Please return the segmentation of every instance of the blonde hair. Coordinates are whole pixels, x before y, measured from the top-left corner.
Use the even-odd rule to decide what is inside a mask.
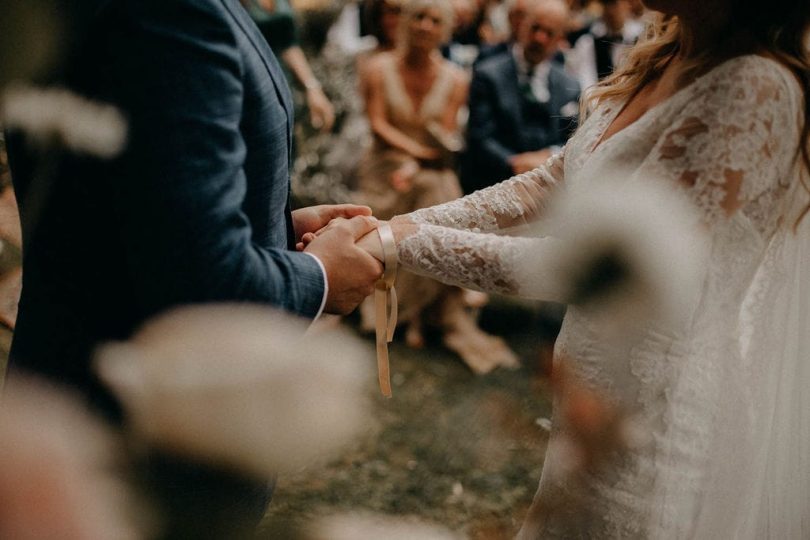
[[[718,39],[717,46],[690,61],[681,77],[682,81],[690,80],[722,61],[743,54],[766,53],[787,67],[800,82],[804,100],[804,117],[802,122],[800,142],[797,152],[804,164],[804,173],[810,172],[810,52],[808,42],[810,31],[810,11],[806,5],[807,0],[770,0],[767,7],[757,11],[754,2],[733,2],[732,12],[727,29],[739,29],[748,33],[753,40],[743,45]],[[594,86],[582,100],[583,117],[603,100],[629,99],[648,83],[660,77],[669,62],[680,50],[680,25],[677,16],[658,14],[651,19],[646,33],[628,54],[622,66],[611,75]],[[801,174],[801,181],[810,193],[810,185],[805,174]],[[798,219],[797,223],[810,211],[809,206]],[[731,34],[720,31],[719,36]]]
[[[443,42],[449,40],[452,34],[455,22],[455,13],[449,0],[406,0],[402,3],[403,11],[400,23],[400,37],[399,42],[403,48],[408,46],[409,37],[407,30],[409,21],[417,14],[423,10],[435,8],[440,11],[442,18],[442,25],[443,29],[442,38]]]
[[[629,99],[649,82],[660,76],[671,59],[679,51],[679,30],[675,17],[667,17],[661,14],[655,14],[648,23],[646,33],[628,53],[623,63],[609,76],[599,82],[584,95],[582,102],[582,115],[586,115],[604,100],[621,99]]]

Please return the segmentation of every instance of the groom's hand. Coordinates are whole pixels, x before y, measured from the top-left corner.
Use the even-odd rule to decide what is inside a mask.
[[[384,254],[382,248],[382,244],[378,230],[378,229],[373,230],[357,240],[356,245],[371,255],[376,259],[382,263],[384,259]],[[415,233],[418,227],[406,217],[398,216],[388,222],[394,235],[395,243],[410,235]],[[325,231],[329,229],[329,226],[314,233],[307,233],[302,237],[302,241],[298,244],[298,248],[301,252],[316,238]],[[383,221],[377,223],[386,223]]]
[[[301,242],[304,235],[308,233],[315,233],[327,225],[334,219],[339,218],[343,218],[350,219],[357,216],[370,216],[372,212],[370,207],[350,204],[342,204],[338,205],[320,205],[299,209],[292,212],[292,220],[297,244]]]
[[[356,241],[377,228],[377,221],[371,217],[359,216],[351,219],[339,218],[334,220],[306,245],[305,251],[318,257],[324,266],[327,275],[328,289],[325,312],[348,315],[364,298],[373,293],[375,282],[382,276],[383,265],[368,253],[356,245]]]

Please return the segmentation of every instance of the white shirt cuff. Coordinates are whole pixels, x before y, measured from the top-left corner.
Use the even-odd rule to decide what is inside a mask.
[[[319,318],[323,312],[326,302],[329,290],[329,286],[326,272],[325,268],[323,264],[317,256],[313,254],[308,252],[303,252],[307,255],[311,256],[317,263],[321,271],[323,278],[324,287],[322,300],[318,311],[313,319],[313,322]]]

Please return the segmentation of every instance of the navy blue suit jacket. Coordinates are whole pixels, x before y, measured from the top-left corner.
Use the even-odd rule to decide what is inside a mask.
[[[20,134],[10,134],[9,149],[13,176],[24,223],[24,284],[11,355],[13,364],[75,386],[104,408],[116,410],[114,402],[97,383],[88,365],[92,349],[101,341],[126,338],[146,319],[174,305],[211,302],[259,302],[312,318],[320,308],[325,284],[316,260],[294,250],[289,204],[292,109],[289,89],[275,57],[238,0],[111,0],[101,3],[82,51],[68,71],[67,85],[80,94],[117,105],[129,120],[129,143],[122,156],[108,162],[77,156],[62,157],[37,217],[31,203],[43,190],[31,182],[35,156]]]
[[[512,176],[509,158],[518,153],[533,151],[556,145],[563,145],[576,126],[576,116],[567,111],[579,101],[580,89],[575,79],[569,76],[557,62],[552,61],[549,76],[550,101],[543,106],[545,117],[541,120],[531,118],[533,111],[527,106],[526,99],[521,94],[517,65],[511,51],[505,50],[482,59],[474,68],[469,95],[469,120],[467,130],[467,149],[462,160],[462,182],[466,191],[470,192],[496,183]]]

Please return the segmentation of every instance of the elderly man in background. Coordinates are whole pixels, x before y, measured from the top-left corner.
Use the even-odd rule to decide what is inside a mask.
[[[481,61],[474,67],[469,102],[470,113],[467,136],[467,150],[462,161],[462,182],[467,193],[485,187],[510,176],[531,170],[542,164],[556,149],[563,145],[575,127],[580,88],[576,80],[566,73],[562,65],[554,59],[565,36],[569,14],[566,4],[561,0],[525,0],[526,10],[516,41],[512,46]]]

